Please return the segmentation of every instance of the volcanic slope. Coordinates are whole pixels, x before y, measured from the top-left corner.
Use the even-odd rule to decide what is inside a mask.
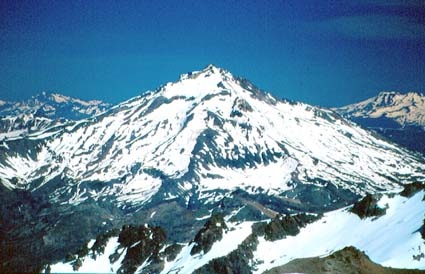
[[[373,134],[341,118],[333,111],[304,104],[278,100],[269,94],[261,91],[246,80],[236,77],[224,70],[210,65],[203,70],[182,75],[178,81],[166,84],[157,90],[129,100],[98,116],[76,122],[4,141],[0,145],[0,176],[2,184],[10,189],[18,188],[33,191],[49,188],[49,202],[78,204],[89,198],[96,200],[107,199],[119,206],[140,206],[150,201],[160,201],[178,199],[189,206],[192,201],[201,201],[205,204],[213,204],[237,189],[249,194],[264,194],[268,196],[280,196],[296,202],[308,201],[314,205],[314,194],[319,193],[317,205],[324,206],[354,198],[369,191],[393,189],[408,181],[425,181],[423,159],[381,139]]]

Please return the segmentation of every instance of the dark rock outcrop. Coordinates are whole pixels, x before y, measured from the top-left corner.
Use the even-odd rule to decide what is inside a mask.
[[[355,213],[356,214],[361,218],[373,217],[377,217],[381,216],[385,214],[386,210],[385,208],[380,208],[377,204],[379,200],[380,196],[381,195],[377,195],[367,194],[364,198],[354,204],[352,208],[351,207],[351,212]]]
[[[209,274],[213,273],[228,274],[247,274],[252,273],[250,262],[254,258],[253,252],[256,250],[258,243],[257,235],[251,234],[239,245],[237,249],[225,256],[214,259],[205,265],[194,271],[195,274]]]
[[[161,227],[150,227],[146,225],[138,226],[127,225],[123,227],[118,239],[120,245],[127,248],[127,252],[117,273],[134,273],[140,265],[147,260],[149,265],[145,270],[145,273],[157,273],[161,271],[163,267],[162,261],[159,255],[160,250],[165,244],[166,236]]]
[[[406,184],[404,187],[403,191],[400,192],[400,195],[406,197],[410,197],[422,190],[425,190],[425,183],[415,182],[414,183]]]
[[[176,244],[172,244],[168,246],[167,246],[164,250],[160,255],[163,259],[164,260],[170,262],[168,261],[173,261],[181,250],[182,250],[183,246],[184,245]]]
[[[104,253],[106,246],[112,237],[117,237],[119,245],[113,254],[109,254],[109,260],[111,264],[115,263],[125,251],[125,254],[117,273],[126,274],[135,272],[139,266],[146,262],[146,266],[143,270],[143,273],[159,273],[163,268],[164,258],[170,258],[175,257],[177,253],[181,250],[181,246],[177,245],[172,245],[168,247],[162,252],[160,252],[166,243],[166,236],[161,227],[151,227],[147,225],[124,225],[121,230],[117,229],[111,230],[98,236],[92,246],[88,248],[88,242],[74,254],[67,254],[65,261],[70,263],[76,272],[84,264],[84,260],[89,256],[94,259]]]
[[[257,223],[253,225],[253,231],[256,235],[260,236],[264,236],[267,241],[274,241],[285,238],[287,236],[294,236],[298,234],[300,230],[300,228],[304,227],[308,224],[320,219],[321,215],[305,214],[299,214],[295,215],[284,215],[286,216],[278,215],[268,223]]]
[[[227,229],[225,222],[221,214],[213,214],[210,219],[206,222],[204,226],[196,235],[194,240],[195,244],[192,249],[190,253],[192,255],[199,253],[203,251],[204,254],[208,252],[211,248],[214,242],[221,240],[223,235],[223,230]]]

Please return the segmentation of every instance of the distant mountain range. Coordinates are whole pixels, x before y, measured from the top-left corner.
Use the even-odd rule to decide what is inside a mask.
[[[381,92],[376,96],[361,102],[333,109],[343,116],[352,120],[366,128],[373,129],[387,138],[412,150],[418,151],[425,154],[425,96],[420,93],[411,92],[406,94],[402,94],[397,92]]]
[[[0,101],[0,139],[30,132],[48,128],[55,125],[62,124],[66,121],[71,120],[77,120],[90,117],[102,113],[112,105],[97,100],[85,101],[55,93],[49,93],[43,92],[25,101],[17,102]]]
[[[76,120],[89,117],[95,115],[97,115],[109,108],[111,105],[98,100],[85,101],[80,99],[74,98],[56,93],[51,93],[43,92],[38,95],[32,97],[26,101],[16,102],[0,101],[0,117],[10,116],[31,115],[53,119],[61,119]]]
[[[196,273],[242,273],[261,272],[287,263],[296,258],[321,256],[348,246],[354,246],[366,251],[371,259],[386,266],[417,268],[422,266],[420,250],[425,248],[421,233],[424,208],[422,187],[425,182],[425,166],[423,158],[342,117],[332,110],[278,99],[256,87],[250,82],[214,65],[210,65],[201,70],[181,75],[177,81],[168,83],[155,90],[113,106],[96,101],[84,102],[57,94],[43,95],[50,104],[34,98],[37,106],[28,112],[52,121],[62,121],[24,129],[24,134],[10,134],[13,130],[6,131],[0,138],[0,236],[0,272],[17,272],[40,271],[45,267],[55,272],[80,270],[99,272],[103,266],[106,272],[131,273],[190,273],[198,269]],[[406,196],[396,194],[413,183],[416,195]],[[388,256],[376,248],[379,244]],[[353,227],[359,228],[362,234],[357,234]],[[396,237],[396,243],[390,242],[390,237]],[[21,114],[10,112],[7,117]],[[415,217],[405,217],[411,212]]]

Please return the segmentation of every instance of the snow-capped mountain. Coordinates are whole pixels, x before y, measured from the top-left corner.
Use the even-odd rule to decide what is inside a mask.
[[[0,117],[9,116],[18,116],[24,114],[28,115],[32,114],[41,117],[51,118],[52,120],[61,118],[71,120],[77,120],[99,114],[103,112],[111,105],[98,100],[85,101],[56,93],[43,92],[38,95],[32,97],[26,101],[18,102],[14,102],[0,101]]]
[[[96,100],[86,101],[55,93],[49,93],[43,92],[25,101],[19,102],[12,102],[0,101],[0,140],[6,137],[12,137],[18,135],[26,134],[30,131],[35,131],[62,124],[67,120],[77,120],[90,117],[102,113],[112,105]]]
[[[9,188],[39,189],[58,178],[69,182],[51,192],[51,200],[78,204],[88,198],[97,200],[113,196],[119,204],[140,204],[150,201],[162,187],[162,199],[184,198],[189,205],[192,196],[211,203],[222,198],[216,191],[231,191],[241,189],[249,193],[262,192],[277,195],[289,193],[303,185],[322,187],[330,185],[358,194],[379,189],[391,189],[411,180],[425,180],[423,161],[405,151],[342,119],[331,111],[300,103],[293,104],[277,100],[270,95],[260,91],[248,82],[234,77],[228,72],[213,66],[209,66],[204,70],[183,75],[179,81],[165,85],[155,92],[151,92],[118,105],[102,115],[61,127],[29,134],[25,140],[32,146],[22,144],[22,138],[10,140],[1,146],[0,174],[3,184]]]
[[[69,273],[76,271],[87,273],[113,272],[118,273],[128,273],[131,268],[137,273],[252,273],[263,273],[268,270],[284,265],[296,259],[314,257],[323,257],[349,246],[353,246],[360,250],[373,261],[387,267],[398,268],[406,270],[388,269],[388,273],[420,273],[412,269],[425,269],[424,258],[425,238],[424,215],[425,210],[424,191],[405,196],[394,193],[388,193],[376,199],[374,205],[366,209],[364,199],[352,206],[325,213],[323,216],[315,216],[306,222],[306,215],[280,216],[266,222],[230,222],[230,215],[222,219],[214,215],[191,242],[178,245],[165,243],[165,237],[158,237],[160,229],[146,226],[138,227],[125,227],[120,231],[111,232],[88,242],[85,248],[77,255],[69,257],[67,262],[60,262],[51,266],[52,272]],[[364,273],[366,266],[358,265],[351,261],[346,261],[344,272],[349,273],[355,268],[359,268]],[[201,241],[204,245],[202,252],[195,252],[199,241],[198,235],[208,235],[211,242]],[[380,210],[380,214],[361,215],[374,207]],[[354,210],[356,206],[361,208],[361,213]],[[145,233],[135,236],[137,230]],[[335,273],[329,269],[323,273]],[[300,273],[303,269],[297,269],[296,273]],[[272,273],[282,273],[280,270]],[[134,235],[132,239],[127,235]],[[103,246],[103,251],[98,247]]]
[[[5,202],[1,207],[8,231],[4,232],[5,245],[11,242],[28,246],[28,241],[34,244],[37,256],[17,248],[3,256],[13,255],[15,265],[22,265],[23,258],[43,264],[60,259],[85,241],[110,228],[115,228],[126,223],[146,223],[162,226],[170,241],[182,242],[190,239],[202,225],[205,216],[209,217],[213,211],[220,210],[226,215],[235,212],[234,219],[256,221],[285,213],[310,212],[319,213],[349,205],[367,192],[397,189],[408,182],[425,182],[425,168],[424,159],[342,118],[333,111],[301,103],[292,103],[278,99],[260,90],[248,81],[234,76],[228,71],[209,65],[205,69],[182,75],[178,81],[168,83],[156,90],[131,99],[92,117],[30,132],[24,136],[12,136],[0,142],[0,194]]]
[[[350,119],[367,128],[373,129],[387,138],[412,150],[418,151],[425,154],[425,142],[423,142],[425,135],[425,96],[420,93],[411,92],[406,94],[402,94],[397,92],[381,92],[376,96],[361,102],[333,109],[343,116]]]
[[[334,109],[340,113],[349,117],[370,118],[376,119],[379,118],[387,118],[395,121],[398,125],[403,126],[415,125],[416,126],[425,126],[425,97],[422,93],[411,92],[404,94],[396,92],[381,92],[376,96],[368,99],[361,102]]]

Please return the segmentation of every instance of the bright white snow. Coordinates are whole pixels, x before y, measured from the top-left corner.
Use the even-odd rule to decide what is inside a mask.
[[[354,246],[366,253],[372,261],[389,267],[402,268],[414,268],[425,269],[425,259],[418,261],[413,259],[413,255],[417,255],[425,251],[425,244],[418,231],[423,223],[425,211],[424,192],[422,191],[409,199],[397,195],[393,199],[385,195],[380,202],[380,206],[388,206],[386,214],[378,218],[369,218],[361,220],[358,216],[343,209],[326,213],[322,219],[302,229],[298,235],[273,242],[269,242],[261,238],[254,256],[257,261],[264,261],[258,267],[257,273],[261,273],[270,268],[285,264],[296,258],[303,258],[319,256],[324,256],[348,246]]]
[[[247,237],[251,234],[251,226],[254,222],[245,222],[240,224],[228,223],[230,230],[224,233],[223,234],[223,238],[218,242],[214,243],[210,251],[205,254],[197,254],[191,257],[190,252],[194,244],[186,244],[173,262],[166,262],[164,269],[161,273],[174,273],[179,274],[192,273],[196,269],[207,263],[211,260],[226,255],[236,249],[239,244]]]

